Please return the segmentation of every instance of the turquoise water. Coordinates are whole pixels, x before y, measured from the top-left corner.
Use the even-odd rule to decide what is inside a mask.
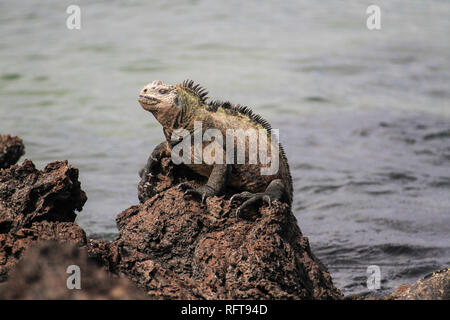
[[[450,85],[450,3],[446,1],[376,1],[381,9],[381,30],[369,31],[366,27],[368,1],[291,1],[275,2],[147,1],[9,1],[0,2],[0,132],[19,135],[26,143],[26,155],[42,169],[48,162],[66,159],[80,170],[80,179],[89,199],[76,221],[89,233],[111,238],[116,234],[115,215],[137,202],[137,173],[156,144],[163,140],[162,130],[151,115],[140,108],[136,98],[140,89],[149,82],[158,79],[174,84],[190,77],[209,89],[211,97],[248,105],[278,128],[290,163],[294,180],[294,210],[303,233],[309,237],[314,251],[328,266],[337,285],[347,293],[366,293],[367,265],[381,266],[382,289],[372,294],[379,295],[402,283],[409,283],[431,271],[449,265],[450,259]],[[81,30],[66,29],[66,7],[75,3],[81,7]]]

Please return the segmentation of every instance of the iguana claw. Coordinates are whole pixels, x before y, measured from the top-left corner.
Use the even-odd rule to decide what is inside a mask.
[[[230,203],[232,204],[236,201],[243,201],[243,203],[237,208],[236,213],[238,217],[242,217],[242,212],[249,207],[252,206],[264,203],[268,205],[269,209],[271,206],[272,200],[278,200],[276,197],[272,199],[270,195],[266,193],[257,193],[243,192],[233,195],[230,199]]]
[[[185,190],[184,194],[183,195],[184,198],[189,195],[196,196],[200,198],[202,204],[205,204],[207,197],[213,196],[217,194],[216,193],[215,190],[207,185],[204,185],[198,188],[193,188],[190,184],[186,183],[181,183],[176,187],[181,190]]]

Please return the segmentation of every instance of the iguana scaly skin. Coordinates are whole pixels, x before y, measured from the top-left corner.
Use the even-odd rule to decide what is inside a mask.
[[[180,141],[172,141],[172,133],[177,129],[185,129],[194,135],[194,121],[201,121],[203,132],[208,129],[218,129],[222,133],[224,144],[222,151],[225,159],[226,146],[225,141],[226,129],[241,129],[245,131],[249,129],[263,130],[266,134],[268,145],[271,140],[271,128],[267,121],[252,112],[249,108],[227,102],[213,101],[207,102],[207,92],[199,86],[188,80],[175,86],[165,84],[158,80],[150,83],[141,90],[138,101],[144,109],[152,113],[162,126],[166,140],[157,146],[152,153],[146,165],[140,172],[141,178],[140,187],[148,181],[148,177],[154,175],[154,169],[162,157],[170,156],[172,148]],[[248,140],[245,140],[246,152],[244,164],[229,163],[208,165],[204,162],[200,164],[184,164],[195,172],[208,178],[207,183],[197,189],[183,183],[179,186],[185,190],[185,195],[199,196],[203,203],[207,197],[219,195],[227,188],[238,191],[229,201],[243,201],[237,211],[239,217],[244,210],[251,206],[256,206],[276,200],[282,201],[292,204],[292,195],[293,191],[291,175],[285,154],[281,145],[279,145],[279,171],[272,175],[261,175],[262,164],[248,164]],[[204,149],[211,142],[203,142]],[[195,155],[193,145],[190,152]],[[236,150],[237,140],[235,140],[235,154]]]

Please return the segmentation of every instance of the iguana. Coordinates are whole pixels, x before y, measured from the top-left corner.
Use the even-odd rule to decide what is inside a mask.
[[[148,184],[149,176],[153,176],[158,163],[164,157],[169,157],[173,148],[181,140],[172,140],[172,134],[178,129],[184,129],[194,135],[194,121],[201,121],[203,132],[208,129],[218,129],[225,136],[227,129],[253,129],[257,130],[262,129],[266,133],[267,143],[271,141],[271,127],[268,122],[245,106],[231,104],[230,102],[208,101],[206,90],[196,84],[190,79],[174,86],[157,80],[148,84],[141,90],[138,100],[142,108],[152,113],[157,120],[162,126],[166,140],[158,145],[151,154],[146,165],[140,172],[141,180],[140,184],[141,188]],[[245,164],[227,163],[221,163],[208,164],[204,162],[197,164],[184,164],[196,173],[208,178],[207,183],[198,188],[182,182],[179,187],[185,190],[184,196],[190,195],[197,196],[204,202],[207,197],[221,195],[226,188],[237,191],[230,199],[231,203],[238,201],[242,202],[237,211],[237,216],[243,216],[242,211],[251,206],[259,206],[265,203],[270,206],[272,201],[277,200],[292,204],[293,187],[288,163],[282,146],[278,143],[279,170],[273,175],[262,175],[260,170],[263,164],[249,164],[249,155],[246,151]],[[248,149],[248,139],[244,145]],[[194,146],[190,150],[194,155]],[[208,142],[203,142],[204,149]],[[226,145],[222,151],[226,153]],[[234,141],[236,148],[237,140]]]

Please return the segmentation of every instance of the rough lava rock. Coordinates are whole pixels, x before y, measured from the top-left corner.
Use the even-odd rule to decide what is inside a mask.
[[[76,243],[81,246],[87,245],[85,232],[74,222],[76,215],[74,210],[80,210],[87,199],[78,179],[78,169],[68,165],[67,161],[61,161],[48,164],[42,171],[36,169],[31,160],[25,160],[22,166],[14,165],[7,169],[0,170],[0,281],[5,280],[8,272],[20,259],[27,248],[38,240],[47,240],[54,239]]]
[[[412,285],[404,285],[400,286],[392,293],[385,298],[391,300],[450,300],[450,268],[443,269],[433,272],[422,278]]]
[[[117,216],[119,235],[115,242],[87,239],[84,231],[75,222],[76,210],[80,211],[87,199],[78,180],[78,170],[64,161],[49,163],[44,170],[37,170],[31,161],[25,160],[22,165],[13,165],[0,170],[0,282],[10,279],[0,286],[0,299],[140,299],[145,297],[156,299],[342,299],[343,295],[333,284],[327,269],[311,251],[307,238],[303,236],[288,205],[275,201],[270,208],[265,205],[243,219],[235,217],[236,205],[231,206],[229,200],[231,189],[224,196],[208,198],[204,205],[193,199],[183,199],[183,193],[175,187],[181,182],[188,182],[196,186],[206,181],[182,166],[174,166],[168,158],[162,160],[159,175],[150,178],[149,185],[139,184],[139,196],[147,202],[129,208]],[[384,299],[450,299],[450,269],[444,269],[434,273],[409,286],[402,286]],[[66,269],[69,264],[77,264],[83,271],[82,290],[68,290],[66,284],[67,276]],[[0,151],[4,150],[5,141],[15,140],[16,159],[23,151],[20,139],[1,137]],[[17,161],[9,156],[1,158],[11,164]],[[121,278],[123,274],[134,282]],[[140,292],[135,285],[145,290]]]
[[[0,299],[108,299],[147,299],[146,293],[139,289],[128,279],[115,276],[96,264],[88,258],[87,250],[72,244],[49,241],[42,241],[30,248],[23,258],[11,273],[8,281],[0,285]],[[80,268],[81,289],[68,289],[67,284],[68,279],[72,274],[67,274],[67,268],[73,264]]]
[[[344,296],[333,284],[327,269],[311,251],[307,238],[303,236],[288,205],[275,201],[271,207],[263,207],[248,219],[236,218],[236,206],[232,207],[226,196],[208,198],[205,206],[193,199],[183,199],[183,193],[176,186],[186,174],[180,174],[179,170],[188,170],[171,164],[167,157],[162,163],[161,173],[151,181],[153,189],[157,191],[154,196],[141,205],[131,206],[116,218],[120,236],[104,252],[103,259],[117,271],[128,275],[153,298],[190,299],[340,299]],[[200,179],[194,179],[187,182],[195,185]]]
[[[60,161],[51,163],[46,166],[43,171],[37,170],[34,165],[30,160],[25,160],[21,166],[16,165],[4,170],[0,171],[0,232],[3,233],[11,231],[16,231],[24,227],[29,227],[34,222],[46,221],[73,222],[76,217],[75,210],[80,211],[87,199],[86,194],[81,189],[78,179],[78,169],[68,165],[67,161]]]
[[[9,167],[15,164],[25,152],[25,148],[21,139],[17,137],[8,135],[0,135],[0,169],[4,169]]]

